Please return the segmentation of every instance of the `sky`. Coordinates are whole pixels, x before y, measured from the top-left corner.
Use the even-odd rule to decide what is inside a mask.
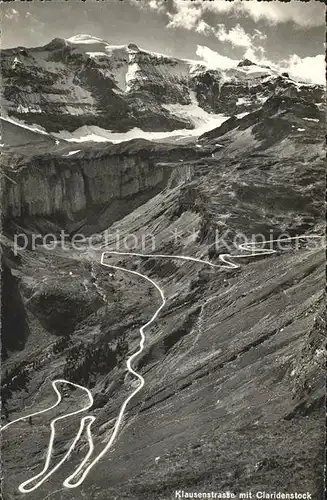
[[[46,44],[55,37],[68,38],[79,33],[84,33],[101,38],[114,45],[119,44],[134,43],[142,48],[176,57],[205,61],[211,67],[230,67],[245,56],[258,64],[264,64],[290,71],[293,77],[316,83],[324,83],[324,69],[325,5],[317,0],[302,1],[294,0],[287,2],[276,1],[180,0],[95,0],[43,1],[35,0],[31,2],[7,2],[0,5],[2,21],[1,40],[3,48],[19,46],[38,46]]]

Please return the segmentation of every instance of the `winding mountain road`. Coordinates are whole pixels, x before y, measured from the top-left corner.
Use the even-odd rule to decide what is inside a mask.
[[[121,426],[125,413],[128,404],[145,384],[144,378],[132,368],[132,363],[139,354],[143,351],[145,340],[144,330],[150,326],[156,319],[166,303],[164,293],[160,286],[150,278],[139,272],[110,264],[104,261],[109,256],[127,256],[143,258],[178,259],[207,265],[214,268],[225,269],[235,269],[241,267],[232,260],[274,254],[277,250],[264,248],[256,248],[257,243],[246,243],[238,246],[241,253],[236,255],[224,254],[219,255],[220,264],[215,264],[209,261],[192,257],[160,254],[144,254],[132,252],[104,251],[101,256],[101,264],[108,268],[129,273],[146,280],[158,291],[160,298],[160,304],[149,321],[140,328],[140,341],[138,349],[129,357],[126,363],[127,369],[131,374],[139,380],[139,384],[125,400],[121,407],[108,442],[98,454],[92,458],[94,451],[94,445],[91,426],[95,420],[94,416],[85,416],[81,419],[79,428],[75,438],[66,453],[54,467],[50,468],[50,464],[53,453],[55,436],[56,436],[55,424],[63,419],[77,415],[90,409],[93,404],[93,396],[87,388],[64,379],[57,379],[52,382],[52,386],[57,396],[57,400],[52,406],[19,418],[8,423],[1,428],[2,432],[16,423],[47,412],[57,407],[63,398],[58,388],[58,384],[66,384],[82,390],[87,395],[88,403],[81,409],[53,419],[50,424],[50,438],[45,461],[43,468],[38,474],[20,484],[18,488],[21,493],[29,493],[40,487],[70,456],[81,439],[86,433],[88,444],[88,451],[78,467],[62,484],[67,488],[75,488],[81,485],[94,466],[100,461],[113,445]],[[315,235],[305,235],[286,239],[281,240],[270,240],[266,243],[285,242],[300,239],[304,240],[313,239],[321,239],[325,236]]]

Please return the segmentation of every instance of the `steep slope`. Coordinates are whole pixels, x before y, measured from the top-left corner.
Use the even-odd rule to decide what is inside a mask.
[[[198,165],[199,175],[197,190],[202,191],[201,175],[206,172],[211,182],[205,182],[207,219],[207,228],[211,227],[211,232],[231,230],[230,238],[239,230],[248,235],[255,233],[262,233],[267,236],[270,230],[283,230],[296,234],[317,228],[317,224],[323,229],[321,215],[323,211],[325,183],[324,178],[325,163],[324,138],[324,112],[322,108],[303,98],[291,97],[286,93],[279,95],[275,95],[267,100],[260,110],[253,112],[240,119],[233,117],[221,126],[203,135],[199,140],[200,149],[211,146],[214,150],[212,159],[204,166]],[[218,190],[212,186],[220,186]],[[213,167],[219,165],[220,169]]]
[[[3,151],[11,150],[17,148],[21,149],[33,150],[34,154],[38,149],[42,151],[46,149],[50,151],[56,149],[56,146],[63,142],[62,140],[52,136],[43,130],[35,126],[29,126],[18,120],[5,116],[0,117],[1,139],[1,147]]]
[[[63,491],[61,483],[85,455],[87,448],[82,444],[63,468],[32,494],[35,500],[43,499],[51,490],[59,500],[87,498],[137,500],[168,500],[179,489],[205,491],[215,486],[220,491],[267,490],[309,491],[318,499],[322,493],[323,445],[319,446],[323,425],[323,320],[324,254],[323,249],[290,247],[282,254],[242,263],[240,270],[215,271],[194,263],[122,257],[107,260],[111,263],[144,273],[161,285],[169,302],[153,327],[146,332],[146,348],[134,366],[145,378],[145,387],[129,406],[122,429],[112,450],[98,464],[80,488]],[[54,402],[49,380],[62,377],[89,387],[96,398],[93,413],[97,419],[92,431],[97,451],[104,446],[123,400],[134,389],[134,382],[126,373],[126,355],[135,351],[139,341],[138,328],[151,317],[160,298],[144,280],[124,272],[110,272],[99,264],[100,252],[81,246],[81,251],[25,252],[18,275],[29,319],[30,332],[24,350],[13,354],[4,362],[3,396],[7,415],[12,419],[27,413],[19,405],[43,408]],[[147,233],[155,235],[155,252],[201,256],[209,250],[192,235],[192,229],[201,230],[201,218],[194,208],[173,216],[183,184],[161,193],[111,227],[107,242],[113,246],[117,228],[122,236]],[[54,417],[82,406],[81,392],[65,389],[65,397],[59,408],[33,420],[32,424],[20,422],[7,429],[2,454],[5,498],[15,498],[18,484],[27,479],[31,464],[39,472],[49,438],[48,423]],[[60,459],[76,433],[78,420],[70,419],[57,433],[54,463]],[[175,241],[175,229],[184,233]],[[152,251],[150,237],[146,249]]]

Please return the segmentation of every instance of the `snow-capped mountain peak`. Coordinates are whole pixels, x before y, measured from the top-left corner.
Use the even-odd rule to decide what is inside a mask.
[[[202,62],[180,59],[145,50],[132,43],[121,45],[112,45],[103,39],[85,34],[77,34],[65,40],[58,38],[43,47],[6,49],[1,52],[3,91],[3,106],[6,113],[26,123],[46,127],[47,131],[57,133],[64,131],[73,133],[82,127],[98,127],[111,134],[123,134],[133,131],[160,133],[207,127],[212,121],[257,110],[272,95],[286,92],[297,97],[322,102],[323,89],[315,86],[299,84],[289,79],[287,74],[281,75],[275,69],[243,60],[239,65],[228,69],[210,69]]]
[[[101,43],[108,44],[102,39],[86,34],[77,34],[65,40],[68,42],[72,44],[86,44]]]
[[[110,44],[106,41],[100,38],[91,36],[87,34],[78,34],[66,39],[65,38],[65,43],[73,49],[79,51],[83,53],[91,54],[95,53],[104,54],[110,49]]]
[[[239,67],[243,67],[248,66],[256,65],[255,63],[248,59],[244,59],[240,61],[237,66]]]

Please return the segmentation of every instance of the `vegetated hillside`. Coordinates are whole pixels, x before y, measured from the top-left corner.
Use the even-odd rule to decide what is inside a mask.
[[[261,107],[240,118],[233,117],[195,143],[183,146],[137,141],[115,145],[89,144],[79,147],[63,144],[50,151],[12,148],[4,155],[5,191],[5,209],[15,217],[6,221],[3,239],[4,279],[20,314],[15,323],[12,305],[4,303],[5,310],[2,389],[4,422],[52,405],[56,399],[50,381],[60,377],[89,387],[95,398],[93,433],[97,452],[106,444],[121,404],[137,384],[126,372],[126,358],[139,346],[139,328],[151,318],[161,300],[156,290],[145,280],[127,272],[113,271],[99,264],[103,247],[124,250],[124,237],[137,236],[136,251],[207,258],[218,264],[219,256],[237,233],[277,237],[286,231],[292,235],[322,233],[324,200],[323,133],[321,104],[310,94],[297,96],[287,90],[269,97]],[[140,272],[154,280],[164,291],[168,302],[154,325],[146,331],[146,347],[135,363],[135,369],[145,378],[145,386],[130,403],[115,445],[94,468],[80,488],[63,490],[62,483],[86,455],[88,448],[82,441],[69,461],[31,495],[38,500],[52,493],[57,500],[92,498],[99,500],[168,500],[180,489],[195,491],[310,491],[314,499],[322,498],[324,402],[324,251],[317,241],[285,245],[275,255],[237,259],[240,269],[216,269],[189,261],[121,256],[106,257],[105,262]],[[2,449],[4,488],[5,500],[19,498],[18,485],[42,470],[51,419],[82,407],[86,401],[81,391],[62,386],[65,396],[59,406],[44,415],[14,424],[5,431]],[[57,231],[61,228],[99,233],[95,240],[99,248],[71,248],[25,250],[13,255],[12,231],[51,230]],[[75,435],[80,419],[72,417],[57,428],[53,466],[61,459]],[[156,178],[155,192],[147,191],[144,199],[137,188],[141,178],[147,183]],[[127,184],[134,198],[116,196]],[[113,189],[112,181],[118,177],[123,183]],[[69,191],[69,179],[80,178]],[[57,219],[51,208],[58,208],[62,216]],[[228,234],[214,245],[217,234]],[[82,192],[89,194],[80,207]],[[73,49],[68,46],[68,60]]]

